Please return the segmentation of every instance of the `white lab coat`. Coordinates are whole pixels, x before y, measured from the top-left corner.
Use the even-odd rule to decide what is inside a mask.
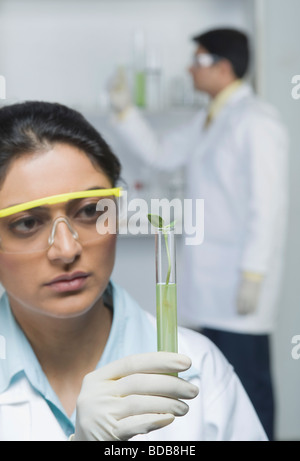
[[[137,110],[132,109],[123,121],[112,121],[115,130],[134,152],[140,156],[149,164],[163,170],[173,170],[185,164],[186,170],[186,187],[185,198],[204,199],[204,241],[201,246],[184,246],[182,290],[178,313],[185,324],[253,334],[267,334],[273,331],[277,314],[276,304],[280,283],[287,216],[287,179],[288,145],[287,134],[275,110],[257,98],[247,84],[243,84],[231,97],[208,129],[203,129],[207,111],[202,110],[185,126],[159,140]],[[265,275],[259,305],[256,313],[240,317],[236,311],[236,297],[242,271],[249,271]]]
[[[193,364],[192,369],[181,376],[200,387],[199,395],[194,400],[187,402],[191,410],[183,417],[178,417],[171,425],[145,435],[137,436],[131,440],[140,441],[195,441],[200,440],[263,441],[267,440],[265,433],[247,396],[232,368],[217,349],[209,340],[194,332],[181,329],[179,335],[180,352],[184,353],[191,357]],[[0,395],[0,441],[61,441],[68,440],[46,402],[41,395],[32,388],[25,376]],[[146,314],[147,331],[155,324],[155,320],[150,314]],[[143,335],[147,337],[147,332],[142,330]],[[125,295],[125,300],[130,299]]]

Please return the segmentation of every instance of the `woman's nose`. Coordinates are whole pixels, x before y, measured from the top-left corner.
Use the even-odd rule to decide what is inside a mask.
[[[50,247],[48,251],[48,257],[53,260],[57,259],[67,264],[71,263],[81,254],[82,248],[78,240],[78,235],[76,231],[72,229],[70,225],[65,218],[60,218],[55,223],[51,235],[49,239]]]

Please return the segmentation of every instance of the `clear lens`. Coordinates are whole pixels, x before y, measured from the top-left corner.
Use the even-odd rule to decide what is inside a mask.
[[[47,250],[56,240],[59,226],[66,226],[71,235],[82,244],[100,240],[105,234],[117,232],[117,199],[112,196],[101,198],[98,196],[72,200],[63,205],[58,205],[42,206],[11,215],[0,219],[0,251],[7,253],[29,253],[43,251]],[[58,214],[57,208],[63,209],[63,214]]]
[[[210,67],[220,59],[216,56],[211,54],[207,54],[201,53],[199,54],[194,56],[194,66],[197,67]]]

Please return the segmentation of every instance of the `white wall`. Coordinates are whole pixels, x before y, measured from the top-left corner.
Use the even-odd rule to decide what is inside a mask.
[[[132,40],[134,29],[144,28],[149,46],[158,47],[161,53],[166,85],[170,82],[170,77],[185,74],[185,69],[189,63],[193,48],[190,38],[204,28],[223,24],[241,25],[251,31],[253,26],[249,5],[252,0],[162,0],[68,0],[1,0],[0,5],[0,73],[7,78],[7,97],[21,99],[45,99],[58,101],[90,111],[99,108],[99,99],[115,66],[122,63],[132,65]]]
[[[300,399],[299,395],[300,377],[300,360],[293,360],[291,356],[291,340],[293,336],[300,334],[300,275],[299,271],[300,251],[299,237],[300,233],[300,189],[299,185],[300,159],[299,153],[300,145],[300,133],[299,129],[300,111],[300,100],[294,100],[291,95],[292,86],[291,82],[293,75],[300,75],[300,33],[299,29],[300,7],[300,0],[258,0],[264,8],[264,27],[262,33],[262,65],[261,74],[263,78],[262,92],[267,99],[279,108],[289,131],[291,144],[290,153],[290,212],[284,277],[280,305],[280,316],[276,333],[274,337],[273,346],[274,371],[276,379],[278,406],[277,432],[281,439],[300,439]]]

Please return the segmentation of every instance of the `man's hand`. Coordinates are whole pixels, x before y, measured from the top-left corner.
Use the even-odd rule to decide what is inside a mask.
[[[109,364],[85,376],[80,394],[77,403],[75,434],[71,440],[78,441],[125,441],[138,434],[146,433],[170,424],[176,416],[184,416],[188,411],[188,405],[179,399],[192,399],[198,395],[198,387],[180,378],[171,375],[188,369],[191,365],[190,359],[184,355],[165,352],[156,352],[129,356]]]
[[[261,288],[263,280],[263,275],[245,272],[243,272],[237,296],[237,311],[239,315],[247,315],[252,314],[256,312],[260,296]]]
[[[113,77],[111,81],[109,86],[110,102],[112,110],[119,118],[124,117],[128,109],[132,106],[130,93],[127,82],[124,68],[119,68],[116,73]]]

